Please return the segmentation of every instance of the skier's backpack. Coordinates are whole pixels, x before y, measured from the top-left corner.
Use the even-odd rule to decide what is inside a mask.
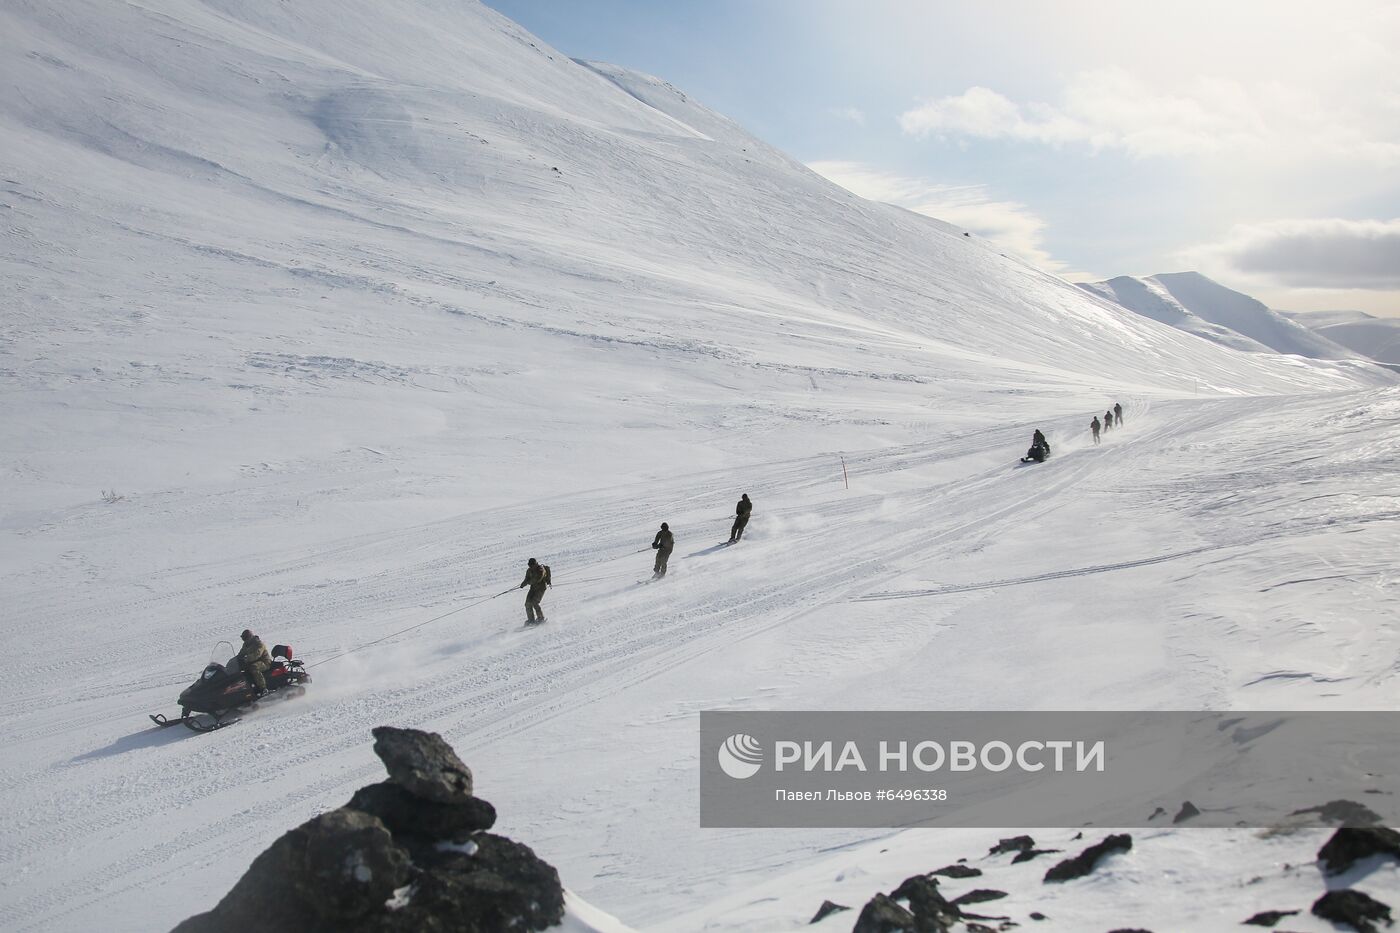
[[[543,570],[542,583],[547,586],[552,586],[551,571],[549,565],[541,565]]]

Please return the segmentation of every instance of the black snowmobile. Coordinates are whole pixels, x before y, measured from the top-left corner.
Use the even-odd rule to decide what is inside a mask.
[[[1025,463],[1033,462],[1038,463],[1043,463],[1045,459],[1049,457],[1050,453],[1050,444],[1042,439],[1034,442],[1028,451],[1026,456],[1022,458],[1020,462]]]
[[[180,694],[178,701],[182,711],[179,718],[168,718],[162,714],[153,714],[149,718],[161,728],[181,723],[196,732],[210,732],[239,721],[238,713],[255,708],[258,700],[293,699],[306,693],[304,685],[312,680],[301,661],[293,658],[292,647],[278,644],[270,652],[274,663],[264,676],[268,692],[263,698],[257,697],[253,682],[242,672],[237,654],[224,664],[211,660],[194,682]]]

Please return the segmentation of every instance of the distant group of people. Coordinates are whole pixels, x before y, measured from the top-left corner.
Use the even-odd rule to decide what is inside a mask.
[[[529,587],[525,601],[528,625],[540,624],[546,621],[541,604],[547,589],[552,586],[551,571],[548,565],[542,564],[532,557],[528,561],[525,577],[518,588]],[[652,580],[665,577],[670,556],[674,550],[675,538],[667,522],[662,522],[650,547],[656,551]],[[744,493],[736,505],[734,519],[727,544],[733,544],[741,539],[752,512],[753,505],[748,494]]]
[[[1121,404],[1115,403],[1111,408],[1105,412],[1102,423],[1096,414],[1090,424],[1094,444],[1101,444],[1101,434],[1116,427],[1121,427],[1123,423],[1122,410]]]
[[[1115,402],[1113,406],[1105,412],[1101,421],[1098,415],[1094,416],[1090,424],[1094,444],[1100,444],[1103,432],[1122,426],[1123,422],[1122,405]],[[1047,439],[1040,429],[1035,429],[1032,444],[1021,462],[1031,462],[1042,463],[1050,455],[1051,449]]]

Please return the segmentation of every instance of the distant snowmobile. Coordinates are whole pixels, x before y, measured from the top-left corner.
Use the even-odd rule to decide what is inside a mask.
[[[180,718],[169,718],[161,714],[153,714],[149,718],[161,728],[181,723],[196,732],[210,732],[239,721],[237,713],[255,708],[257,700],[289,699],[301,696],[311,679],[300,660],[294,659],[291,646],[277,645],[272,648],[273,666],[264,674],[268,690],[264,697],[258,698],[254,687],[243,674],[236,654],[225,665],[211,660],[201,673],[198,679],[182,692],[177,701],[181,707]]]
[[[1050,445],[1041,432],[1037,430],[1026,456],[1019,462],[1026,463],[1032,462],[1041,463],[1050,456]]]

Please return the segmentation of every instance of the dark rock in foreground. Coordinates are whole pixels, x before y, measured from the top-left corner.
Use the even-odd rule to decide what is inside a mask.
[[[1044,877],[1044,883],[1058,883],[1082,877],[1092,872],[1103,858],[1115,853],[1130,851],[1132,847],[1131,835],[1125,834],[1115,834],[1107,837],[1098,844],[1088,847],[1075,857],[1062,861],[1050,869]]]
[[[1062,850],[1055,849],[1045,849],[1029,848],[1019,852],[1012,860],[1012,864],[1016,864],[1032,860],[1040,855],[1051,854],[1059,854]]]
[[[458,757],[450,745],[437,734],[385,726],[372,729],[375,740],[374,750],[384,763],[392,782],[399,785],[416,798],[448,804],[456,803],[471,799],[473,795],[473,779],[470,770]]]
[[[1272,928],[1284,918],[1299,914],[1298,910],[1272,910],[1259,912],[1244,921],[1242,925],[1254,925]]]
[[[891,894],[876,894],[864,907],[851,933],[951,933],[955,924],[984,918],[962,912],[959,907],[946,899],[939,889],[938,881],[930,874],[907,877]],[[973,930],[973,925],[969,923],[966,929]],[[901,901],[908,903],[907,909],[902,905]]]
[[[1200,815],[1201,811],[1193,804],[1189,801],[1185,801],[1182,805],[1179,811],[1173,818],[1173,824],[1179,824]]]
[[[414,797],[409,791],[390,781],[359,788],[346,807],[377,816],[395,836],[408,835],[465,842],[473,833],[490,829],[497,819],[494,807],[487,801],[474,797],[469,797],[456,804],[446,804]]]
[[[825,900],[819,908],[809,924],[816,924],[830,915],[836,913],[851,910],[848,906],[837,904],[829,900]]]
[[[851,933],[912,933],[915,929],[915,920],[912,913],[883,894],[876,894],[863,908]]]
[[[537,933],[558,924],[564,916],[564,895],[557,872],[523,844],[483,831],[495,824],[495,809],[472,794],[472,776],[448,744],[436,734],[383,727],[374,730],[376,750],[388,769],[391,780],[359,789],[348,805],[315,818],[287,832],[263,853],[212,911],[188,919],[176,928],[176,933],[421,933],[450,930],[454,933]]]
[[[1024,851],[1034,848],[1035,844],[1034,839],[1028,835],[1015,836],[1017,837],[1004,838],[989,850],[989,855],[996,855],[1014,851]]]
[[[993,889],[976,889],[953,898],[952,904],[958,907],[997,900],[1007,897],[1007,892]]]
[[[1292,815],[1300,815],[1317,814],[1320,820],[1324,822],[1352,827],[1369,827],[1381,823],[1381,817],[1365,805],[1347,800],[1333,800],[1321,806],[1294,811]]]
[[[1345,872],[1356,862],[1375,855],[1387,855],[1400,861],[1400,832],[1387,828],[1353,828],[1343,827],[1334,833],[1318,852],[1318,858],[1323,864],[1327,874],[1336,875]]]
[[[483,833],[475,838],[476,849],[469,854],[448,846],[433,859],[419,859],[421,872],[405,896],[406,904],[380,917],[375,925],[363,928],[374,933],[406,933],[438,929],[458,931],[462,933],[497,933],[501,931],[542,931],[560,922],[564,912],[563,893],[556,870],[536,856],[529,847],[504,837]]]
[[[1378,933],[1378,927],[1371,921],[1383,921],[1387,927],[1392,925],[1390,907],[1359,891],[1348,889],[1329,892],[1317,900],[1311,907],[1311,913],[1319,918],[1352,926],[1359,933]]]
[[[894,901],[907,901],[913,914],[920,924],[920,933],[925,930],[938,931],[962,918],[961,910],[946,898],[939,889],[938,881],[928,875],[916,875],[905,879],[889,896]]]
[[[175,928],[178,933],[257,930],[272,933],[350,928],[383,905],[410,878],[409,856],[394,843],[388,830],[373,816],[355,811],[337,810],[315,818],[286,833],[255,859],[245,874],[211,912],[188,919]]]

